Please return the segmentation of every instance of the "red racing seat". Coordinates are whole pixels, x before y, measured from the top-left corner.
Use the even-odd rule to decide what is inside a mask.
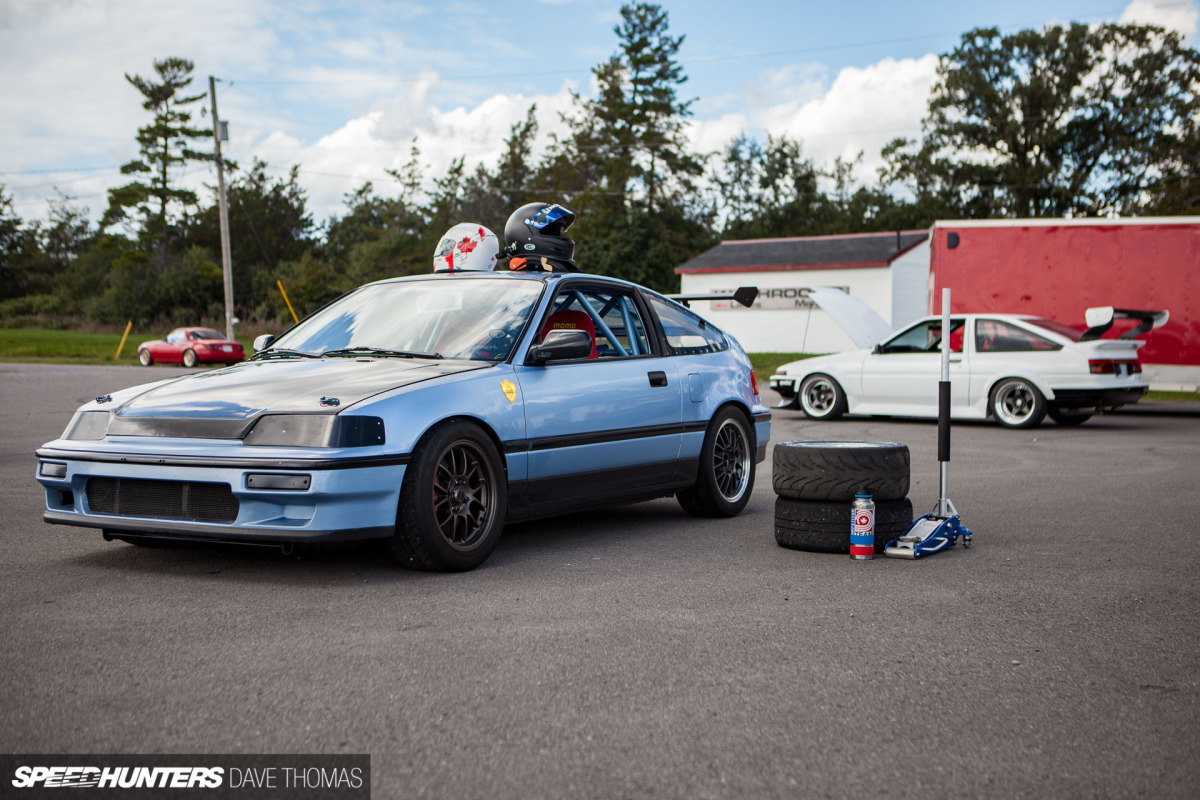
[[[579,310],[564,310],[552,314],[546,321],[542,329],[540,338],[544,340],[547,333],[553,330],[581,330],[587,333],[592,343],[591,354],[587,357],[593,359],[598,357],[595,338],[595,327],[593,321],[587,313]]]

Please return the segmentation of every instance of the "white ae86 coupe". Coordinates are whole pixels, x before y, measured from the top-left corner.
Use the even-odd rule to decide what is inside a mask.
[[[950,347],[951,417],[957,419],[985,419],[992,417],[1003,426],[1025,429],[1039,425],[1047,414],[1062,426],[1080,424],[1097,412],[1136,402],[1148,391],[1136,352],[1145,343],[1132,338],[1167,322],[1168,313],[1101,308],[1087,310],[1088,331],[1033,316],[1001,314],[956,314],[951,316]],[[770,380],[770,387],[786,401],[779,408],[799,409],[813,419],[833,420],[845,413],[933,418],[939,413],[937,385],[940,375],[941,317],[927,317],[912,324],[871,348],[802,360],[783,365]],[[1142,324],[1114,339],[1100,339],[1115,317],[1137,318]]]

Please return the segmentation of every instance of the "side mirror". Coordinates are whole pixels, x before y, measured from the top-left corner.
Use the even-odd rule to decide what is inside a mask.
[[[263,334],[255,338],[252,347],[254,352],[258,352],[267,348],[273,343],[276,337],[272,334]]]
[[[591,355],[592,349],[592,340],[587,332],[579,330],[569,330],[562,329],[549,331],[541,344],[531,347],[528,353],[528,360],[534,364],[541,364],[547,361],[576,359],[585,358]]]
[[[872,352],[875,354],[880,354],[884,352],[883,343],[878,343],[873,347]]]

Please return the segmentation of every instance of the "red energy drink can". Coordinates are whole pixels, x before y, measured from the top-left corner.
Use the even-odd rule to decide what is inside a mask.
[[[850,552],[853,560],[868,560],[873,558],[874,551],[875,506],[871,494],[857,493],[851,507],[852,515],[852,522],[850,542]]]

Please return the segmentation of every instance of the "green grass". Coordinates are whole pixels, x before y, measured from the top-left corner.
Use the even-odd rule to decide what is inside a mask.
[[[756,374],[761,389],[767,389],[769,377],[775,373],[783,364],[798,360],[812,357],[817,354],[791,353],[763,352],[759,353],[748,353]]]
[[[141,342],[162,337],[162,332],[132,331],[127,338],[119,360],[114,359],[122,337],[119,333],[114,334],[64,330],[22,329],[0,329],[0,362],[15,362],[67,364],[113,364],[132,365],[137,364],[136,349]]]
[[[1200,402],[1200,393],[1196,392],[1164,391],[1160,391],[1154,390],[1147,393],[1142,400],[1147,401],[1180,402]]]

